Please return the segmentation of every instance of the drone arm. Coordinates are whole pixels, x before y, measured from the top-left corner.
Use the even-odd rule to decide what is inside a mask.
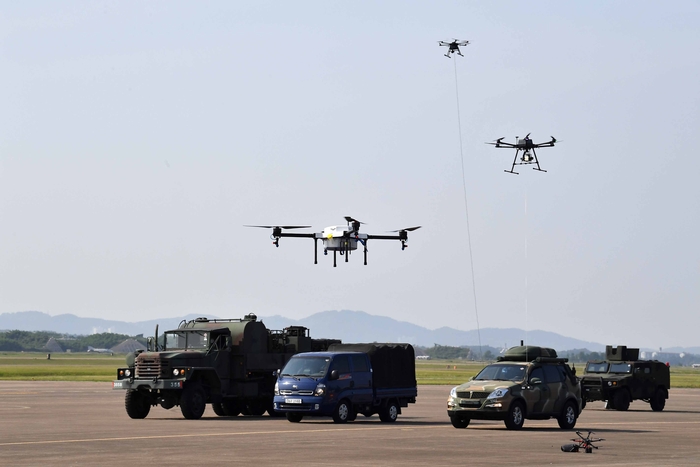
[[[272,235],[279,238],[284,237],[289,237],[308,238],[315,238],[315,234],[313,233],[285,233],[283,232],[277,233],[276,232]]]

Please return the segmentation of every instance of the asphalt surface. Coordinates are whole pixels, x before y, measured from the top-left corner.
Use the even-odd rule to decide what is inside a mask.
[[[652,412],[646,402],[634,401],[628,412],[606,411],[601,403],[590,403],[578,420],[576,430],[592,430],[605,439],[593,453],[564,453],[559,449],[576,433],[559,429],[556,420],[540,421],[526,420],[522,431],[507,431],[502,422],[473,421],[467,429],[453,429],[446,414],[446,400],[450,386],[419,386],[417,403],[404,410],[395,424],[383,424],[375,416],[368,418],[361,416],[354,422],[339,426],[328,419],[305,419],[296,425],[283,418],[259,417],[217,417],[209,406],[201,420],[184,420],[177,406],[169,411],[155,406],[145,420],[130,420],[124,409],[124,391],[111,390],[111,383],[25,382],[1,381],[0,386],[0,465],[31,466],[161,465],[165,466],[248,465],[322,466],[365,465],[397,466],[418,465],[422,466],[501,465],[632,465],[637,466],[700,465],[700,389],[673,389],[663,413]]]

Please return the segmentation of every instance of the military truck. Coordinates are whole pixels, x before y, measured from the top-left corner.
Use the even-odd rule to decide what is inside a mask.
[[[144,419],[152,406],[159,405],[167,410],[177,405],[186,419],[200,419],[208,402],[218,416],[262,415],[267,411],[271,416],[275,414],[272,405],[277,372],[295,353],[326,350],[331,344],[341,342],[335,339],[312,339],[307,328],[300,326],[290,326],[281,331],[270,330],[251,313],[241,319],[215,319],[199,318],[181,323],[177,329],[164,332],[162,341],[158,342],[158,332],[156,326],[156,338],[150,338],[147,351],[137,351],[127,357],[127,367],[118,369],[113,389],[126,390],[125,401],[126,412],[133,419]]]
[[[660,411],[664,409],[670,387],[670,374],[669,367],[660,361],[652,360],[639,360],[639,348],[628,348],[622,345],[615,347],[608,345],[606,349],[606,359],[598,361],[588,361],[581,380],[583,391],[583,396],[586,401],[606,401],[606,408],[627,411],[632,400],[642,400],[649,403],[653,411]]]
[[[502,420],[509,431],[521,429],[525,419],[541,420],[556,418],[561,429],[573,429],[582,408],[581,387],[574,373],[567,363],[568,359],[558,357],[554,349],[542,347],[521,345],[507,350],[496,362],[485,367],[470,381],[452,389],[447,400],[447,413],[453,426],[460,429],[467,428],[471,420]]]

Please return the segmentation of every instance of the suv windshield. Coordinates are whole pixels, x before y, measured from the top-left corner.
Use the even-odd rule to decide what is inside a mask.
[[[586,367],[585,373],[607,373],[609,364],[607,362],[597,363],[589,362]]]
[[[326,375],[330,361],[330,357],[292,357],[282,371],[282,375],[297,376],[322,377]]]
[[[478,380],[501,380],[520,381],[524,380],[527,367],[525,365],[513,364],[503,365],[502,363],[497,365],[490,365],[481,370],[478,375],[473,379]]]
[[[209,348],[209,332],[201,331],[174,331],[165,333],[165,350],[175,350],[196,349],[200,350]]]

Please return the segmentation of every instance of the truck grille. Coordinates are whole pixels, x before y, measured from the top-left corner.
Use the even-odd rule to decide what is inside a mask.
[[[488,392],[466,391],[460,391],[458,392],[457,393],[457,397],[465,399],[483,399],[487,397],[490,393]]]
[[[280,393],[282,395],[286,395],[284,396],[291,395],[296,395],[309,396],[313,395],[313,391],[311,390],[281,390]]]
[[[136,358],[135,365],[135,378],[159,378],[164,376],[163,371],[168,369],[162,367],[161,360],[158,358]]]

